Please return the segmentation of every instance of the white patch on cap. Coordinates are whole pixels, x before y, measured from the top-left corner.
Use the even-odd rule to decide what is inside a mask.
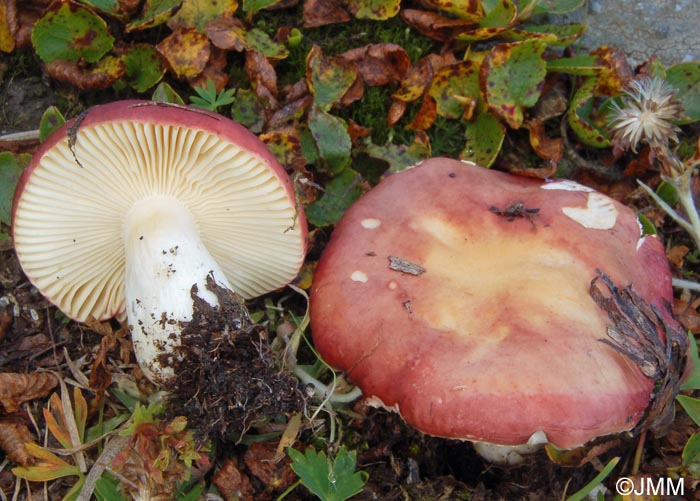
[[[563,180],[559,181],[555,181],[547,183],[541,186],[542,189],[553,190],[578,191],[585,192],[591,192],[596,191],[591,188],[570,180]]]
[[[591,192],[588,196],[586,208],[576,207],[563,207],[562,212],[566,215],[586,228],[593,229],[611,229],[615,225],[618,213],[617,209],[611,199],[599,193]]]
[[[363,227],[367,229],[374,229],[378,228],[381,224],[380,220],[376,218],[366,218],[361,221],[362,228]]]
[[[357,282],[366,283],[368,279],[368,278],[367,274],[361,271],[357,270],[358,271],[354,271],[351,275],[351,280]]]
[[[393,280],[388,283],[388,288],[391,290],[395,290],[397,287],[397,283]]]

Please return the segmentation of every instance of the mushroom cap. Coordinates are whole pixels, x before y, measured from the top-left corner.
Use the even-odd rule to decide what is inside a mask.
[[[20,177],[13,202],[13,236],[17,255],[29,280],[68,316],[81,321],[91,317],[102,319],[124,315],[124,244],[122,238],[125,215],[136,202],[156,196],[176,197],[196,219],[202,241],[223,270],[235,291],[245,298],[257,296],[283,286],[295,277],[304,259],[307,229],[302,207],[296,203],[293,186],[285,170],[257,137],[240,125],[220,115],[193,107],[132,100],[97,106],[73,120],[66,122],[45,141]]]
[[[514,176],[439,157],[384,179],[350,208],[337,225],[316,269],[311,296],[311,323],[315,347],[330,365],[345,372],[362,390],[368,402],[399,412],[409,424],[430,435],[507,445],[525,444],[535,432],[543,431],[552,445],[570,449],[601,436],[633,429],[648,405],[654,384],[633,362],[600,340],[606,338],[609,318],[588,293],[598,268],[622,288],[630,285],[641,298],[663,310],[672,298],[671,277],[662,244],[654,237],[640,237],[640,226],[633,211],[610,198],[571,181],[545,181]],[[508,217],[494,212],[522,200],[523,208],[540,209],[533,217]]]

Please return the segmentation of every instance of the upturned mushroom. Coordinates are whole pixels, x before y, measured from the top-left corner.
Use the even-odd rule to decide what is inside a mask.
[[[127,317],[138,362],[150,379],[160,384],[172,378],[173,350],[179,346],[182,326],[192,318],[195,296],[213,307],[219,304],[212,284],[248,299],[284,286],[296,276],[305,256],[306,223],[301,206],[296,203],[291,179],[263,143],[243,127],[222,116],[196,108],[143,101],[120,101],[92,108],[53,133],[34,156],[19,181],[13,205],[13,235],[17,256],[30,282],[64,313],[75,320]]]
[[[656,237],[643,235],[634,211],[608,197],[573,181],[548,181],[519,177],[440,157],[384,179],[344,214],[319,262],[312,287],[310,315],[314,343],[321,356],[360,387],[367,402],[399,413],[410,425],[427,434],[509,447],[547,442],[560,449],[572,449],[600,437],[658,425],[667,420],[669,395],[678,389],[678,377],[685,359],[684,336],[670,314],[671,276],[662,245]]]

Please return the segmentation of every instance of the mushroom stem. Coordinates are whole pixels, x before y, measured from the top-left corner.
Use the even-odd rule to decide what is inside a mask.
[[[127,216],[123,232],[125,251],[125,294],[127,315],[136,357],[142,369],[151,380],[160,384],[168,381],[174,374],[171,366],[174,356],[174,349],[180,345],[182,324],[191,320],[193,313],[192,291],[195,285],[197,295],[212,307],[219,306],[217,298],[207,287],[206,277],[211,276],[217,284],[228,289],[232,289],[224,274],[201,240],[195,219],[189,211],[172,196],[153,196],[135,203]]]

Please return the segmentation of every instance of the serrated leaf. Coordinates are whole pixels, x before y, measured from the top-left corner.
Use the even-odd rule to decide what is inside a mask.
[[[484,167],[490,167],[498,156],[505,136],[506,130],[504,125],[493,115],[489,113],[481,113],[473,121],[465,123],[465,146],[459,156],[460,160],[466,160],[475,163]]]
[[[127,83],[135,90],[140,93],[145,92],[159,82],[165,73],[165,67],[162,59],[157,50],[153,47],[147,44],[138,44],[128,48],[121,58],[125,65],[125,75]]]
[[[56,4],[47,11],[35,24],[31,35],[32,43],[37,53],[42,60],[48,63],[58,60],[95,62],[101,59],[113,46],[114,38],[110,35],[105,21],[88,9],[63,1]]]
[[[493,48],[484,60],[481,67],[481,80],[486,100],[492,112],[503,119],[512,128],[516,129],[520,127],[524,118],[523,109],[534,105],[539,98],[546,74],[546,64],[542,56],[546,45],[536,40],[500,44]]]
[[[320,47],[314,46],[308,54],[306,64],[306,76],[307,84],[313,95],[314,105],[320,109],[327,110],[333,105],[337,103],[353,84],[359,75],[353,66],[345,60],[340,58],[327,58],[322,55]]]
[[[576,134],[580,141],[589,146],[598,148],[609,147],[611,144],[604,129],[595,122],[592,116],[593,110],[593,92],[597,82],[594,77],[590,77],[581,86],[571,100],[567,114],[569,125]]]
[[[339,173],[349,165],[350,161],[350,154],[352,146],[350,137],[347,130],[347,126],[343,120],[324,111],[314,107],[309,114],[308,124],[316,144],[323,167],[332,173]]]
[[[323,196],[319,199],[306,207],[306,212],[307,220],[312,224],[319,227],[327,226],[337,223],[345,211],[363,194],[363,187],[361,178],[358,173],[347,167],[326,184]]]
[[[400,0],[354,0],[353,2],[349,2],[348,7],[349,11],[358,19],[367,19],[380,21],[390,19],[398,14],[400,7]]]
[[[695,61],[691,62],[682,63],[669,67],[666,73],[666,79],[670,85],[677,89],[676,97],[680,100],[688,119],[683,123],[688,123],[700,120],[700,62]]]
[[[160,25],[167,21],[172,15],[176,8],[180,6],[182,0],[146,0],[141,11],[141,15],[127,24],[125,29],[127,33],[134,31],[140,31]]]
[[[304,454],[290,448],[288,452],[293,461],[291,467],[308,489],[320,498],[326,501],[335,501],[344,500],[357,494],[362,490],[365,480],[360,472],[355,472],[356,466],[356,451],[348,452],[344,447],[339,450],[334,461],[330,460],[323,451],[317,452],[310,447]]]
[[[0,221],[8,226],[11,224],[12,212],[12,206],[15,188],[22,172],[22,168],[14,154],[10,152],[0,152]]]

